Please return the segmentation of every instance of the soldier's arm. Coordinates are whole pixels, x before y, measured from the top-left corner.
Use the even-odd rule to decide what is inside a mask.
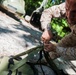
[[[75,60],[76,58],[76,46],[74,47],[59,47],[59,45],[56,49],[56,51],[58,55],[63,57],[65,59],[71,60]]]
[[[76,58],[76,25],[73,25],[72,28],[71,33],[70,33],[67,35],[62,39],[61,40],[57,45],[57,50],[56,50],[58,54],[62,55],[60,56],[65,56],[63,57],[70,59],[68,58],[72,59],[76,59],[75,56]]]
[[[65,3],[63,3],[59,5],[55,5],[47,9],[46,9],[42,12],[41,19],[40,18],[42,29],[46,29],[48,24],[50,23],[52,18],[55,17],[60,17],[65,14]]]

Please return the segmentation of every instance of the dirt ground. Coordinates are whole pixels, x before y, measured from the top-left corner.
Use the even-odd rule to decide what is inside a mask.
[[[17,21],[12,18],[11,18],[4,13],[0,12],[0,58],[2,56],[6,56],[15,55],[22,52],[27,50],[31,48],[40,44],[39,41],[40,43],[40,39],[42,32],[35,28],[30,24],[23,20],[20,21],[22,22],[19,22]]]

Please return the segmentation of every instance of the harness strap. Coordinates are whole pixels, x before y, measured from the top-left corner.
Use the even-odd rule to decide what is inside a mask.
[[[19,73],[18,68],[17,66],[14,70],[10,68],[11,65],[16,66],[18,64],[15,65],[12,57],[11,59],[10,57],[8,65],[9,73],[6,75],[12,75],[12,72],[16,70],[16,74],[14,75],[22,75],[22,72],[20,72]],[[22,62],[21,66],[23,64]],[[19,64],[19,66],[20,66],[20,65]]]
[[[58,75],[66,75],[62,72],[64,71],[59,70],[53,61],[50,57],[48,52],[45,52],[43,49],[44,56],[47,62],[50,66],[53,71]]]
[[[43,56],[42,52],[43,52],[41,49],[39,55],[40,53],[39,57],[40,56],[37,62],[40,62],[40,65],[43,75],[45,75],[45,71],[44,73],[41,63],[41,60]]]
[[[35,67],[34,63],[28,62],[25,63],[28,64],[33,71],[34,75],[38,75],[37,69]]]
[[[29,62],[25,62],[31,67],[32,71],[33,69],[34,75],[38,75],[37,69],[35,68],[35,64],[36,64],[40,65],[41,69],[43,73],[43,75],[45,75],[45,74],[42,68],[41,60],[43,56],[42,55],[42,50],[40,50],[39,55],[39,59],[37,60],[38,61],[33,63]],[[40,64],[38,64],[38,63],[39,63]]]
[[[42,55],[42,50],[40,50],[39,54],[39,58],[37,62],[37,63],[40,62],[43,56]]]
[[[14,65],[14,63],[13,58],[11,58],[7,61],[9,61],[8,68],[9,69],[11,64]]]
[[[9,72],[7,75],[12,75],[12,71],[10,69]]]

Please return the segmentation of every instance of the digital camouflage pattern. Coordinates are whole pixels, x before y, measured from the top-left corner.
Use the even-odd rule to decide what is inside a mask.
[[[56,49],[56,53],[58,53],[60,57],[61,56],[62,56],[68,59],[75,59],[76,53],[76,25],[75,25],[76,23],[75,19],[76,21],[76,12],[75,14],[76,8],[76,1],[74,0],[66,0],[66,6],[65,8],[65,3],[59,4],[61,5],[56,5],[44,10],[42,16],[41,15],[41,20],[42,28],[45,29],[46,29],[47,26],[51,21],[53,17],[60,17],[66,13],[67,20],[69,24],[69,26],[71,30],[71,32],[67,35],[58,43],[57,42]],[[56,56],[58,55],[54,56],[54,57],[58,57]],[[69,4],[67,3],[70,2]]]
[[[51,21],[53,17],[60,17],[65,14],[65,3],[63,3],[59,5],[55,5],[47,9],[46,9],[42,12],[41,19],[40,18],[42,29],[45,29],[47,26]]]

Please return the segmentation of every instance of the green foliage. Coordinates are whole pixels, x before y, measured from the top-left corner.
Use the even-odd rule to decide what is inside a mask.
[[[63,0],[48,0],[48,4],[47,2],[46,8],[48,8],[54,5],[57,5],[65,1]]]
[[[55,40],[58,41],[70,32],[70,30],[68,26],[67,22],[65,18],[53,18],[52,23],[51,21],[52,32],[54,32],[55,33],[57,37],[56,36]]]
[[[6,0],[0,0],[0,4],[4,1]]]
[[[66,35],[70,32],[70,30],[68,26],[65,18],[53,18],[51,24],[53,33],[55,34],[55,41],[59,41],[60,40]],[[43,0],[25,0],[26,6],[25,5],[26,9],[26,14],[32,15],[31,14],[35,9],[39,7]],[[57,5],[65,1],[66,0],[48,0],[48,2],[46,6],[44,7],[47,8],[48,8],[54,5]]]
[[[65,18],[53,18],[51,24],[52,31],[54,34],[54,40],[58,42],[60,40],[66,35],[70,32],[70,30],[68,26],[67,22]],[[66,0],[48,0],[48,4],[47,2],[46,8],[48,8],[54,5],[57,5],[65,1]]]
[[[47,8],[48,8],[52,6],[53,5],[52,0],[48,0],[48,2],[46,6],[44,7]]]
[[[54,33],[56,37],[55,38],[56,41],[58,41],[70,32],[70,30],[65,19],[66,18],[53,18],[51,24],[53,32]],[[41,4],[43,0],[23,0],[25,1],[25,5],[26,13],[27,15],[31,15],[34,10],[36,10],[36,8],[40,7]],[[47,8],[48,8],[54,5],[57,5],[63,2],[64,1],[66,0],[48,0],[48,2],[46,6],[44,7]],[[0,3],[3,1],[5,0],[0,0]]]
[[[34,10],[36,10],[36,7],[37,9],[40,5],[42,1],[43,0],[25,0],[25,5],[26,13],[27,15],[31,15]]]

